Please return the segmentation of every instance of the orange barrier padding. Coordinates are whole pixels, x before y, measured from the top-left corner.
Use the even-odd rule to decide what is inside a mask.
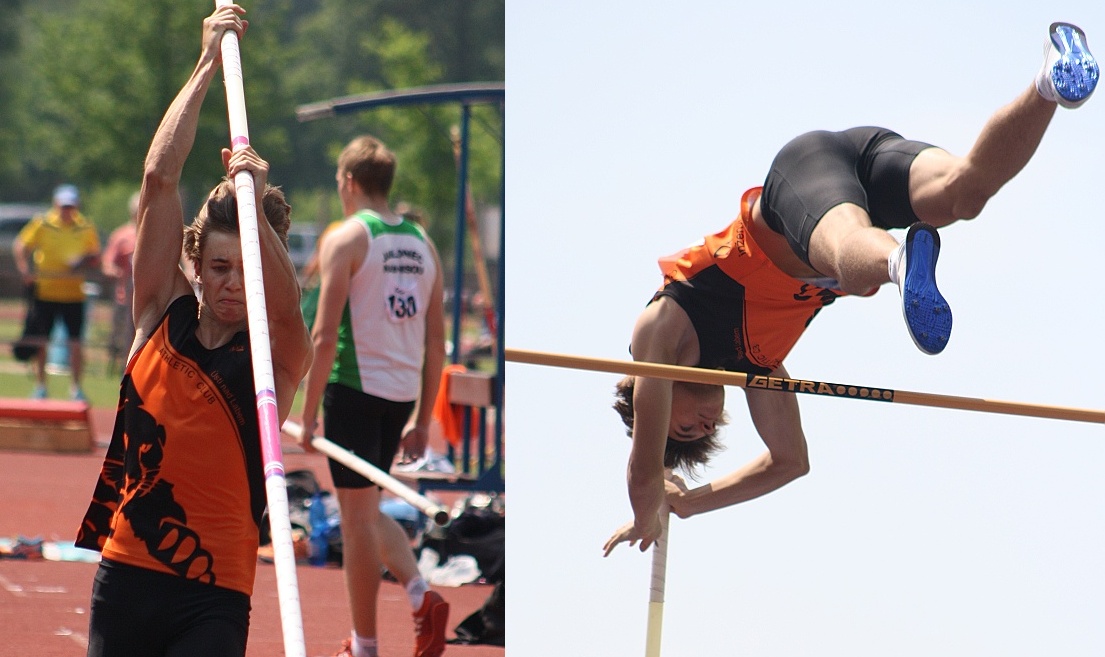
[[[90,408],[88,402],[0,398],[0,449],[26,450],[54,452],[87,452],[95,448],[90,421]]]
[[[88,422],[89,416],[89,404],[83,401],[39,400],[16,398],[0,398],[0,418],[13,418],[35,420],[69,421]]]
[[[449,403],[449,379],[455,373],[467,373],[466,367],[459,364],[450,364],[443,368],[437,396],[433,410],[433,416],[441,425],[444,438],[456,448],[460,445],[462,434],[463,411],[462,407]]]

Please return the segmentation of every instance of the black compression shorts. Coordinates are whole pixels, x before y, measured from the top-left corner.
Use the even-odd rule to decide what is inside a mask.
[[[240,657],[246,653],[251,598],[244,593],[168,574],[127,565],[105,559],[101,561],[93,583],[88,652],[89,657],[133,657],[138,655]]]
[[[45,338],[49,336],[55,323],[59,318],[64,323],[69,341],[82,341],[85,319],[85,301],[69,302],[44,301],[36,298],[32,302],[26,322],[25,338]]]
[[[389,471],[400,444],[404,427],[410,418],[415,402],[394,402],[361,392],[337,383],[328,383],[325,389],[323,400],[324,422],[327,438],[347,449],[385,472]],[[374,485],[371,481],[333,459],[328,459],[334,487],[351,489],[366,488]]]
[[[917,154],[933,145],[906,139],[887,129],[875,127],[859,127],[839,132],[815,131],[799,136],[783,147],[776,157],[766,178],[761,198],[761,211],[770,229],[785,236],[793,251],[809,265],[809,238],[818,223],[830,209],[843,203],[852,203],[864,209],[869,215],[874,226],[886,229],[907,227],[919,220],[912,208],[909,197],[909,169]]]

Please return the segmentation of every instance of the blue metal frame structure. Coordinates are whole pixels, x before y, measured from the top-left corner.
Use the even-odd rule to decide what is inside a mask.
[[[459,83],[435,85],[346,96],[299,106],[296,112],[297,120],[304,122],[383,107],[455,103],[461,104],[460,147],[456,208],[457,213],[455,247],[452,363],[458,363],[460,356],[460,333],[466,227],[466,193],[468,180],[469,128],[472,105],[495,104],[505,110],[505,83]],[[500,187],[500,246],[498,256],[498,271],[499,289],[496,298],[496,337],[497,349],[492,400],[497,416],[494,426],[494,446],[495,462],[475,481],[422,481],[421,488],[493,491],[504,492],[502,453],[503,441],[503,401],[505,393],[505,264],[505,133],[501,142],[502,173]],[[482,471],[486,417],[484,408],[480,418],[480,466]],[[468,464],[469,413],[466,411],[464,463]]]

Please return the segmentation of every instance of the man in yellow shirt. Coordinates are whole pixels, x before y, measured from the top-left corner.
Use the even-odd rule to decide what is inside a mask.
[[[61,185],[55,190],[52,209],[44,215],[35,218],[22,229],[13,245],[14,259],[25,283],[34,287],[23,340],[44,347],[55,323],[59,319],[64,322],[67,332],[70,370],[72,378],[71,397],[76,400],[86,400],[81,386],[82,362],[81,342],[85,316],[84,271],[89,267],[99,265],[100,241],[94,227],[79,211],[79,193],[74,185]],[[37,383],[32,398],[46,398],[45,349],[41,347],[33,358]]]

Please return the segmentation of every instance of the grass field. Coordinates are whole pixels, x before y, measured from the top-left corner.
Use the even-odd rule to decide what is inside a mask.
[[[111,330],[111,303],[104,301],[96,301],[91,306],[89,316],[88,337],[85,343],[85,370],[83,378],[83,387],[91,404],[98,407],[112,407],[116,405],[118,396],[119,374],[109,368],[108,347]],[[35,384],[31,366],[13,359],[11,345],[21,334],[25,310],[22,299],[0,299],[0,397],[29,397]],[[69,373],[58,373],[55,368],[48,368],[48,388],[50,399],[68,399],[70,380]]]
[[[85,365],[83,378],[83,388],[90,403],[95,407],[112,408],[117,406],[120,372],[110,364],[108,346],[111,333],[111,302],[96,299],[90,305],[87,338],[84,344]],[[30,365],[15,360],[10,346],[21,334],[25,310],[22,299],[0,299],[0,397],[29,397],[34,386],[34,379]],[[69,373],[51,373],[53,368],[48,367],[48,390],[50,399],[69,399]],[[465,323],[465,336],[474,339],[479,332],[480,319],[474,316]],[[494,372],[494,361],[487,356],[476,360],[477,369]],[[301,395],[297,395],[292,410],[293,416],[298,414],[302,404]]]

